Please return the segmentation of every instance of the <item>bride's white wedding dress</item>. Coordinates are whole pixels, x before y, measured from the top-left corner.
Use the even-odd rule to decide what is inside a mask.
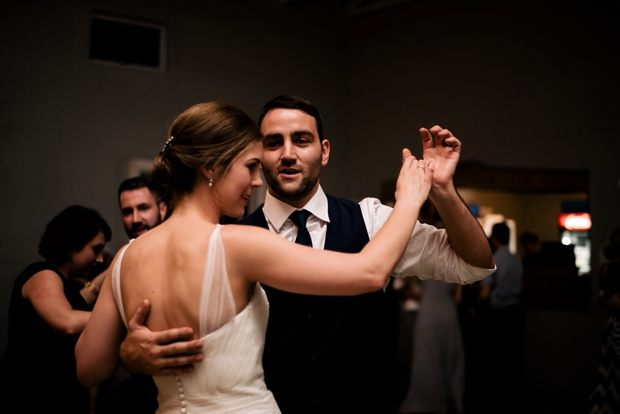
[[[159,414],[170,413],[270,413],[280,413],[272,393],[266,388],[262,364],[262,357],[269,310],[267,298],[261,287],[257,283],[249,304],[237,315],[225,265],[224,249],[220,233],[220,226],[216,227],[210,239],[205,270],[200,309],[200,335],[204,343],[203,351],[204,361],[194,364],[195,370],[191,373],[178,376],[154,376],[158,390]],[[127,321],[121,298],[120,279],[120,266],[124,252],[123,250],[112,272],[112,286],[117,306],[127,327]]]

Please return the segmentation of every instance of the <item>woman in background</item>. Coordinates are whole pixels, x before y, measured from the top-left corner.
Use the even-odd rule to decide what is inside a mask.
[[[463,412],[463,401],[465,366],[464,351],[456,305],[454,298],[457,285],[429,279],[421,282],[421,299],[413,335],[413,353],[410,383],[407,395],[399,409],[399,413],[410,413],[459,414]]]
[[[47,260],[30,264],[16,279],[10,300],[8,324],[8,342],[6,351],[0,365],[0,377],[4,379],[2,390],[4,402],[13,401],[17,407],[16,411],[28,413],[86,413],[90,411],[89,391],[81,386],[77,378],[74,351],[75,345],[90,316],[92,308],[104,279],[103,273],[91,280],[86,279],[94,267],[103,261],[103,250],[106,243],[111,237],[111,231],[104,219],[96,211],[76,205],[67,208],[52,219],[45,229],[39,245],[39,254]]]

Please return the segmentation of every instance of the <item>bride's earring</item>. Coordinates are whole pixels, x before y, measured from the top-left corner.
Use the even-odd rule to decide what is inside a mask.
[[[213,185],[213,179],[211,178],[210,177],[208,186],[211,188]]]

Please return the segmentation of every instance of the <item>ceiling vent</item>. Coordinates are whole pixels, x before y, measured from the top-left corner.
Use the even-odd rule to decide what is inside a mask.
[[[148,23],[126,18],[122,18],[99,14],[93,14],[91,18],[89,59],[94,62],[134,68],[154,70],[163,72],[165,68],[165,47],[166,31],[163,25]]]

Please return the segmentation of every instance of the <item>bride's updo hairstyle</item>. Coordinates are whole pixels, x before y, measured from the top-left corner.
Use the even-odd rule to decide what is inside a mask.
[[[178,116],[172,125],[166,143],[154,162],[152,170],[152,178],[166,189],[172,197],[172,203],[176,204],[180,197],[193,191],[197,177],[202,167],[214,170],[214,181],[224,174],[239,155],[252,144],[262,140],[262,135],[256,123],[245,113],[235,106],[222,102],[210,102],[198,104],[188,109]]]

